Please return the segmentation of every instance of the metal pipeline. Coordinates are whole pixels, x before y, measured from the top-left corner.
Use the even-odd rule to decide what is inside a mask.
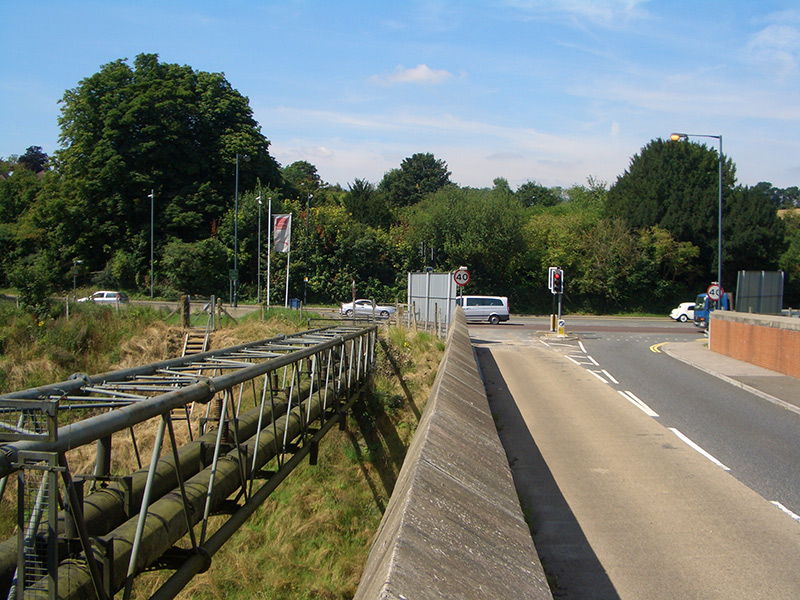
[[[156,561],[178,541],[188,533],[183,501],[177,488],[152,504],[148,511],[137,566],[137,572]],[[249,438],[244,444],[246,451],[245,456],[251,457],[256,453],[255,469],[259,469],[277,456],[285,433],[288,439],[293,440],[302,434],[307,416],[310,422],[320,418],[322,409],[320,401],[315,398],[297,406],[286,416],[277,420],[274,431],[272,426],[262,430],[260,435]],[[113,557],[111,591],[119,591],[125,584],[126,573],[136,529],[138,517],[134,517],[102,538],[105,544],[113,544]],[[91,575],[85,562],[67,561],[59,567],[58,577],[59,587],[57,597],[64,600],[73,600],[91,597],[93,593]],[[211,499],[212,507],[218,506],[246,483],[242,479],[238,452],[230,451],[218,464]],[[195,525],[201,520],[211,474],[210,466],[187,481],[185,486],[191,524]]]

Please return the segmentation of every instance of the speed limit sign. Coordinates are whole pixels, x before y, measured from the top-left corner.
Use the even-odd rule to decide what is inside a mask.
[[[708,287],[707,291],[707,295],[709,299],[713,301],[717,301],[721,299],[723,292],[722,287],[718,284],[713,284]]]
[[[454,272],[453,277],[454,280],[457,285],[462,286],[466,285],[470,280],[470,276],[469,272],[464,266]]]

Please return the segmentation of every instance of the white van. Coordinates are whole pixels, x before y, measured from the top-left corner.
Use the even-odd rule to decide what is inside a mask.
[[[463,308],[467,321],[480,322],[488,322],[492,324],[496,324],[500,322],[509,320],[509,305],[507,297],[493,296],[469,296],[465,295],[457,298],[456,303]]]

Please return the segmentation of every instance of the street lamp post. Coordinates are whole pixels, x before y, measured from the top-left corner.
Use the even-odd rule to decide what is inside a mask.
[[[249,156],[236,153],[235,178],[235,207],[234,230],[234,259],[233,280],[232,303],[233,307],[238,307],[238,302],[237,290],[238,282],[238,206],[239,184],[239,160],[240,156],[245,160],[249,160]]]
[[[154,251],[153,247],[154,243],[154,194],[154,190],[151,188],[151,192],[148,196],[151,201],[150,238],[150,298],[153,299],[154,264]]]
[[[257,304],[261,304],[260,296],[261,290],[261,240],[261,209],[262,205],[261,196],[260,193],[257,198],[258,206],[258,230],[257,253]]]
[[[309,235],[310,201],[314,196],[309,192],[307,196],[306,219],[306,232],[305,255],[305,265],[304,290],[303,306],[307,305],[307,294],[308,272],[308,257]]]
[[[73,294],[75,297],[76,293],[76,285],[77,269],[77,265],[82,263],[83,261],[80,259],[73,259]]]
[[[718,259],[717,282],[721,287],[722,284],[722,239],[723,235],[722,226],[723,196],[723,159],[722,144],[723,140],[722,135],[694,134],[679,133],[672,133],[670,137],[672,141],[686,140],[690,137],[701,137],[719,139],[718,196]]]

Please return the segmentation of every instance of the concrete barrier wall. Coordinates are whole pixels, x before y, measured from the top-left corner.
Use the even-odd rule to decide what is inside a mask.
[[[712,311],[711,316],[709,334],[709,348],[713,351],[794,377],[800,377],[800,319],[780,316],[760,315],[730,311]]]
[[[471,344],[463,311],[459,308],[456,312],[443,359],[422,419],[410,446],[393,493],[373,543],[355,600],[389,599],[406,600],[453,598],[464,600],[495,598],[522,600],[553,600],[519,503],[506,457],[497,433]]]

